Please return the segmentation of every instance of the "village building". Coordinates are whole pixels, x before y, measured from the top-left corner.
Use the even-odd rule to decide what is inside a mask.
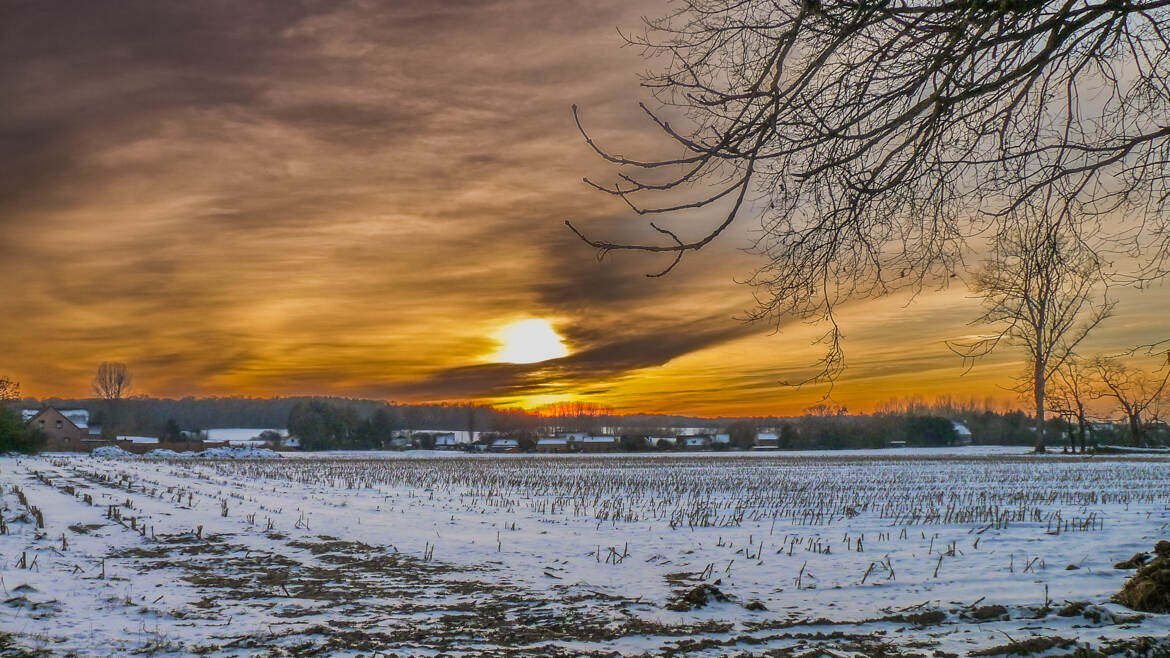
[[[434,449],[447,451],[459,449],[460,442],[454,432],[443,432],[434,434]]]
[[[514,439],[499,439],[492,441],[487,450],[494,453],[514,453],[518,451],[519,447],[518,440]]]
[[[710,446],[710,437],[703,435],[698,435],[694,436],[683,436],[679,438],[682,443],[682,446],[688,449],[704,449]]]
[[[99,446],[116,446],[131,453],[142,454],[155,449],[165,449],[177,452],[202,450],[206,448],[223,446],[227,443],[216,443],[200,440],[163,441],[156,437],[136,436],[120,436],[115,439],[103,439],[100,425],[89,424],[89,412],[83,409],[70,409],[60,410],[50,407],[37,410],[21,410],[26,423],[42,431],[46,439],[44,450],[48,452],[90,452]]]
[[[582,452],[587,452],[592,453],[614,451],[618,446],[618,441],[616,437],[611,435],[602,435],[600,436],[584,436],[577,444]]]
[[[759,449],[778,449],[779,436],[773,432],[757,432],[755,440],[755,447]]]
[[[956,445],[971,445],[973,442],[973,438],[971,430],[962,423],[957,421],[952,421],[952,424],[957,434]]]
[[[91,448],[83,444],[88,442],[101,440],[101,428],[97,425],[90,426],[88,410],[81,409],[73,409],[59,410],[52,407],[36,410],[22,410],[22,417],[26,423],[42,431],[46,438],[45,451],[87,451]]]
[[[570,451],[571,447],[571,443],[570,439],[562,437],[554,437],[550,438],[542,438],[537,440],[536,447],[536,451],[540,453],[552,454],[559,453],[566,453]]]

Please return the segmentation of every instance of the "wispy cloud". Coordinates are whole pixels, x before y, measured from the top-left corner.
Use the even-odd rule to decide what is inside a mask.
[[[756,264],[744,253],[747,225],[660,280],[642,276],[662,266],[653,256],[615,256],[601,262],[561,225],[567,217],[606,235],[645,236],[645,222],[629,218],[622,203],[586,188],[580,177],[613,174],[581,143],[568,107],[577,102],[600,140],[630,152],[663,150],[637,108],[640,53],[623,47],[614,27],[637,28],[640,16],[660,11],[659,3],[610,0],[569,5],[549,0],[353,2],[163,2],[77,3],[50,0],[0,4],[0,200],[0,278],[8,287],[0,299],[0,369],[23,380],[28,393],[85,394],[93,367],[102,360],[127,360],[142,391],[160,394],[331,393],[415,399],[468,398],[506,402],[549,393],[602,397],[623,408],[685,409],[764,408],[783,398],[802,405],[804,396],[775,387],[776,374],[808,362],[808,337],[799,326],[777,339],[735,318],[751,305],[750,291],[733,283]],[[549,317],[574,349],[568,358],[526,366],[484,363],[495,327],[522,317]],[[852,331],[877,337],[853,358],[880,355],[890,375],[909,381],[938,360],[901,343],[889,323],[862,316]],[[966,321],[936,308],[927,319],[936,342]],[[675,228],[698,233],[704,216]],[[742,345],[768,345],[744,357]]]

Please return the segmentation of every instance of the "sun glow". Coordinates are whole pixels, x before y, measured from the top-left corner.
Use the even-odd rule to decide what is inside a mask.
[[[495,336],[501,345],[501,349],[491,357],[491,361],[518,364],[534,363],[566,356],[570,353],[562,339],[546,319],[529,319],[512,323],[502,328]]]

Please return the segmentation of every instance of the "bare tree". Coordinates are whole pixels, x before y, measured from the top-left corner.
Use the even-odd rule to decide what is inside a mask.
[[[110,362],[101,362],[92,383],[93,390],[96,395],[104,400],[117,401],[128,395],[131,387],[132,377],[124,363]]]
[[[7,376],[0,376],[0,402],[7,401],[14,401],[20,399],[20,384],[14,380]]]
[[[1096,398],[1110,398],[1118,403],[1129,425],[1132,446],[1141,447],[1146,443],[1146,430],[1143,415],[1150,411],[1157,410],[1170,378],[1170,351],[1163,355],[1163,365],[1152,371],[1137,367],[1123,355],[1097,358],[1091,363],[1099,387],[1091,394]]]
[[[1110,299],[1101,261],[1096,252],[1066,230],[1061,222],[1046,222],[1043,209],[1022,208],[1021,212],[1036,213],[1037,220],[1010,222],[993,241],[992,253],[974,279],[974,293],[982,299],[984,312],[975,322],[993,327],[994,333],[951,343],[949,347],[969,362],[993,353],[1003,343],[1024,347],[1028,357],[1028,369],[1019,382],[1019,391],[1031,394],[1037,427],[1036,451],[1045,451],[1046,387],[1051,378],[1072,358],[1075,350],[1091,331],[1112,314],[1115,303]]]
[[[1141,259],[1135,277],[1159,276],[1170,246],[1165,207],[1170,201],[1170,76],[1170,0],[889,0],[680,0],[668,16],[647,21],[645,32],[625,37],[662,65],[643,81],[658,103],[641,107],[672,148],[669,157],[643,159],[621,155],[596,142],[577,120],[588,146],[618,169],[614,182],[586,182],[624,201],[636,215],[707,219],[698,227],[652,221],[647,241],[597,238],[569,222],[569,227],[602,255],[619,250],[666,253],[672,259],[652,277],[668,273],[687,252],[702,250],[742,216],[757,216],[762,228],[755,246],[766,262],[749,281],[757,288],[758,308],[753,317],[777,323],[794,319],[827,320],[826,353],[817,379],[830,379],[845,366],[834,311],[843,302],[947,280],[961,268],[968,237],[1008,218],[1019,204],[1055,189],[1070,213],[1093,219],[1125,209],[1132,221],[1111,236]]]
[[[1075,355],[1065,361],[1056,371],[1047,394],[1049,401],[1049,409],[1069,423],[1069,441],[1072,452],[1077,452],[1077,439],[1079,439],[1081,454],[1086,453],[1087,447],[1088,417],[1085,404],[1091,399],[1093,382],[1089,368]],[[1072,432],[1075,423],[1076,435]]]

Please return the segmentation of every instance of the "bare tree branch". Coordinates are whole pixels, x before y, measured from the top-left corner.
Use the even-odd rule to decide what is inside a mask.
[[[1022,206],[1063,198],[1062,230],[1078,239],[1099,240],[1102,255],[1137,264],[1115,280],[1136,285],[1166,275],[1170,242],[1170,0],[907,0],[871,1],[681,0],[668,15],[647,21],[644,33],[625,37],[662,65],[642,82],[659,104],[642,107],[657,132],[681,154],[648,160],[617,154],[593,141],[574,106],[574,119],[589,148],[617,168],[615,184],[587,183],[622,200],[638,215],[712,211],[694,239],[678,225],[669,234],[654,226],[663,241],[627,242],[597,238],[568,220],[569,229],[602,255],[621,250],[674,254],[671,264],[653,277],[673,271],[687,253],[704,248],[745,215],[759,220],[761,231],[752,246],[764,263],[747,282],[755,287],[758,309],[751,317],[780,325],[793,319],[830,323],[831,309],[846,301],[945,284],[964,267],[974,236],[1003,235],[1009,224],[1034,219]],[[829,353],[816,380],[836,377],[841,361]],[[826,350],[840,349],[836,327]]]

